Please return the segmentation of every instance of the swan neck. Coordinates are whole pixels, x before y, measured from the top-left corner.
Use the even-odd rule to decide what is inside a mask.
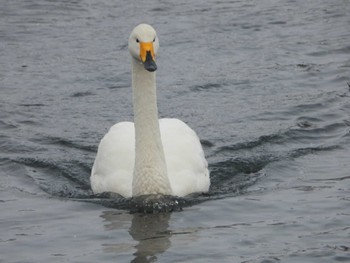
[[[156,73],[145,70],[142,64],[141,64],[133,58],[132,73],[133,103],[134,107],[135,141],[135,164],[134,168],[132,194],[134,196],[153,194],[160,194],[169,195],[172,193],[167,173],[165,158],[161,137],[158,116],[156,89]]]

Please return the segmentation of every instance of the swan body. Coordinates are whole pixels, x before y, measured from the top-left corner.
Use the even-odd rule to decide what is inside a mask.
[[[153,194],[173,195],[182,197],[194,192],[208,192],[210,181],[208,167],[201,144],[198,137],[194,131],[182,121],[177,119],[158,119],[158,112],[156,98],[155,72],[156,68],[155,59],[159,45],[158,38],[154,29],[146,24],[140,24],[132,32],[129,39],[129,50],[132,57],[132,80],[134,115],[134,122],[120,122],[111,127],[100,143],[95,161],[92,168],[90,180],[93,193],[112,192],[117,193],[125,197]]]

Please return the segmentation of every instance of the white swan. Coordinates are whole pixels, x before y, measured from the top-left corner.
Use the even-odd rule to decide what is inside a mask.
[[[155,59],[159,45],[158,38],[155,31],[149,24],[139,24],[131,33],[128,46],[132,59],[132,81],[134,116],[134,122],[120,122],[111,127],[100,143],[95,161],[92,170],[90,180],[93,193],[114,192],[126,197],[154,194],[173,195],[181,197],[194,192],[207,192],[210,185],[209,173],[203,150],[199,140],[195,132],[183,122],[177,119],[158,119],[158,114],[156,96],[155,72],[156,68]]]

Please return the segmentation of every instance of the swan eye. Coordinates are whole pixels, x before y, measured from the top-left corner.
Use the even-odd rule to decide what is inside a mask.
[[[136,37],[136,42],[139,43],[139,39],[137,38]]]
[[[154,43],[156,39],[156,36],[153,40]]]

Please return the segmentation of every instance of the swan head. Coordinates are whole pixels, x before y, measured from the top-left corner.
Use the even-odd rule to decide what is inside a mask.
[[[129,38],[128,48],[130,53],[133,58],[143,64],[144,68],[150,72],[154,72],[157,68],[155,61],[155,59],[159,46],[159,41],[156,32],[153,27],[147,24],[140,24],[133,29]]]

